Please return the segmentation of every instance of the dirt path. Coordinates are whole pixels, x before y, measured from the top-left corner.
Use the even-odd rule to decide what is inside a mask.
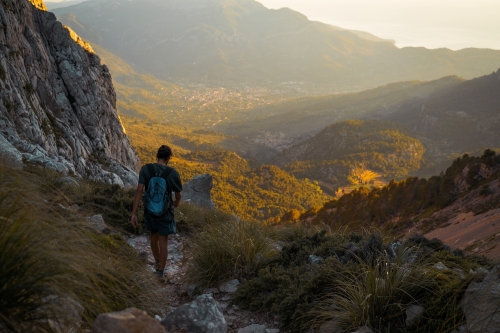
[[[194,285],[189,285],[186,281],[185,275],[187,270],[187,261],[184,244],[189,241],[186,237],[177,234],[169,237],[169,251],[167,263],[166,274],[169,282],[163,283],[159,283],[158,287],[164,301],[158,308],[160,313],[154,314],[161,318],[165,317],[169,312],[186,303],[191,302],[196,295],[193,295]],[[228,293],[222,293],[216,288],[203,290],[203,294],[211,294],[216,299],[223,311],[224,316],[228,325],[228,333],[235,333],[241,328],[254,324],[260,324],[265,325],[269,328],[278,327],[279,324],[278,319],[266,314],[256,314],[252,312],[243,310],[237,306],[232,304],[232,295]],[[149,244],[149,238],[143,235],[130,238],[127,242],[138,251],[140,255],[146,259],[150,271],[154,275],[154,259]]]

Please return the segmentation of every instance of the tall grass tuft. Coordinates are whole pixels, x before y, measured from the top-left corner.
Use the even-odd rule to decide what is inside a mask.
[[[150,311],[155,299],[153,293],[155,287],[154,280],[148,273],[145,266],[136,253],[118,234],[104,235],[90,228],[84,217],[63,207],[71,206],[72,202],[62,202],[69,197],[37,173],[23,173],[0,167],[0,331],[12,332],[51,331],[50,323],[60,323],[68,325],[75,325],[65,301],[68,297],[82,306],[84,325],[90,326],[97,314],[122,309],[133,306]]]
[[[345,274],[333,283],[337,286],[333,293],[327,296],[328,301],[323,306],[329,310],[321,312],[321,317],[328,321],[328,326],[336,332],[349,332],[354,331],[363,326],[367,326],[378,332],[393,332],[404,327],[404,315],[406,307],[417,302],[416,298],[432,285],[432,281],[428,276],[424,268],[414,263],[415,249],[411,248],[400,249],[395,258],[383,254],[373,261],[361,262],[361,270],[356,273],[351,271],[347,278]]]
[[[192,243],[192,260],[188,272],[189,279],[202,287],[206,287],[213,286],[222,281],[233,278],[241,277],[255,272],[262,267],[266,260],[274,255],[275,251],[266,238],[264,232],[263,227],[253,222],[246,222],[233,218],[228,220],[226,219],[207,225],[197,234],[193,236]]]

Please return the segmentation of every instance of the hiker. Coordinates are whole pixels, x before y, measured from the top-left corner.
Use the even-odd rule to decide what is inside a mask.
[[[142,196],[144,203],[144,217],[147,229],[151,234],[151,247],[155,260],[155,268],[159,278],[163,280],[168,252],[168,235],[176,233],[176,226],[174,218],[174,207],[178,206],[181,199],[182,183],[179,175],[177,171],[167,165],[172,155],[172,151],[170,147],[166,145],[162,145],[158,150],[157,155],[157,162],[154,164],[147,164],[142,167],[139,174],[139,182],[135,193],[131,221],[132,225],[135,229],[138,225],[136,213]],[[172,192],[175,192],[175,200],[172,202]]]

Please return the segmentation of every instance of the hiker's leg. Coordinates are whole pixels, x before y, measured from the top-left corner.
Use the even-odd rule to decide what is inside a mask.
[[[160,270],[164,269],[166,265],[168,254],[168,236],[165,236],[159,235],[159,266]]]
[[[150,244],[153,255],[156,261],[157,260],[160,258],[159,236],[160,237],[158,233],[153,233],[155,234],[151,234],[151,240]]]

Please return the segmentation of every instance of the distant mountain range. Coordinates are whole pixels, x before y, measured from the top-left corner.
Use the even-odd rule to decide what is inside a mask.
[[[237,134],[252,140],[263,142],[262,137],[270,131],[280,134],[281,141],[294,144],[320,132],[326,125],[351,119],[363,119],[382,120],[400,124],[409,133],[423,142],[427,149],[428,155],[434,159],[449,159],[450,155],[500,147],[500,70],[489,75],[471,80],[465,80],[452,76],[429,82],[403,82],[391,84],[355,94],[350,94],[303,98],[249,111],[247,120],[219,124],[218,130],[230,134]],[[272,142],[267,142],[271,146],[276,145]],[[440,171],[433,169],[432,173]]]
[[[295,85],[309,91],[349,91],[365,89],[392,82],[411,80],[430,80],[454,74],[469,79],[492,71],[500,65],[500,51],[484,49],[467,49],[459,51],[444,49],[429,50],[424,48],[398,48],[390,41],[383,40],[367,33],[347,30],[308,20],[306,16],[289,9],[271,10],[252,0],[144,0],[140,1],[118,0],[89,0],[79,4],[54,10],[59,19],[89,41],[100,45],[124,59],[138,69],[151,73],[159,78],[178,83],[202,83],[216,85],[243,85],[274,86]]]
[[[70,6],[75,5],[84,1],[87,1],[85,0],[65,0],[58,2],[44,1],[45,4],[48,10],[51,11],[58,8],[66,7]]]

